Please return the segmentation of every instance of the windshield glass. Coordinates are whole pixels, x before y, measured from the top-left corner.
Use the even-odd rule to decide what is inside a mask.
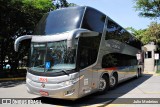
[[[66,40],[64,41],[55,42],[49,43],[31,43],[31,70],[39,72],[57,72],[63,70],[68,70],[75,69],[76,55],[76,48],[74,49],[67,49],[67,42]]]
[[[58,10],[52,11],[44,15],[36,27],[34,34],[37,35],[51,35],[64,32],[72,30],[78,28],[80,28],[81,23],[82,19],[82,18],[84,11],[85,8],[83,7],[73,7],[71,8],[62,9]]]

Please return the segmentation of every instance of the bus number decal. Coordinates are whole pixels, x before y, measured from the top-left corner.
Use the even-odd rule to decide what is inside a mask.
[[[47,78],[41,78],[40,76],[39,81],[40,82],[47,82],[48,81]]]

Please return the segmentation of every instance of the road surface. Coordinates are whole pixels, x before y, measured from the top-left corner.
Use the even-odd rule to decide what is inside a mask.
[[[156,107],[160,107],[160,76],[148,74],[144,74],[143,76],[137,79],[135,78],[123,83],[119,84],[116,89],[112,90],[109,90],[108,93],[107,93],[103,95],[93,94],[73,102],[73,101],[60,100],[51,98],[47,98],[29,94],[26,90],[25,81],[14,81],[0,82],[0,98],[32,98],[30,99],[41,101],[42,104],[16,104],[12,105],[8,104],[0,104],[0,107],[12,107],[10,106],[19,107],[34,107],[36,106],[41,107],[45,107],[68,106],[84,106],[99,107],[103,107],[107,106],[112,107],[116,106],[117,107],[136,107],[134,106],[142,107],[142,105],[140,101],[145,100],[144,98],[150,98],[147,100],[152,100],[153,97],[154,98],[159,98],[157,99],[153,99],[154,100],[159,101],[158,104],[143,104],[144,105],[147,107],[151,107],[149,106]],[[125,104],[121,104],[121,103],[125,101],[127,102]],[[132,104],[127,104],[128,103],[129,103],[132,102]],[[136,99],[138,98],[142,98],[143,99]],[[140,104],[133,104],[134,103],[138,103]]]

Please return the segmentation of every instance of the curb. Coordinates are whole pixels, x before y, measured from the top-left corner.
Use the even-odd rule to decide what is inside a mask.
[[[160,76],[160,73],[152,72],[143,72],[143,74],[148,74],[156,76]]]
[[[17,80],[25,80],[27,78],[25,77],[21,77],[17,78],[0,78],[0,81],[9,81],[14,80],[12,81]]]

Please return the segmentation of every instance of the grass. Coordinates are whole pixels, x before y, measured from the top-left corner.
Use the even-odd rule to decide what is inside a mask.
[[[157,73],[159,76],[160,74],[160,70],[157,70],[156,74]]]

